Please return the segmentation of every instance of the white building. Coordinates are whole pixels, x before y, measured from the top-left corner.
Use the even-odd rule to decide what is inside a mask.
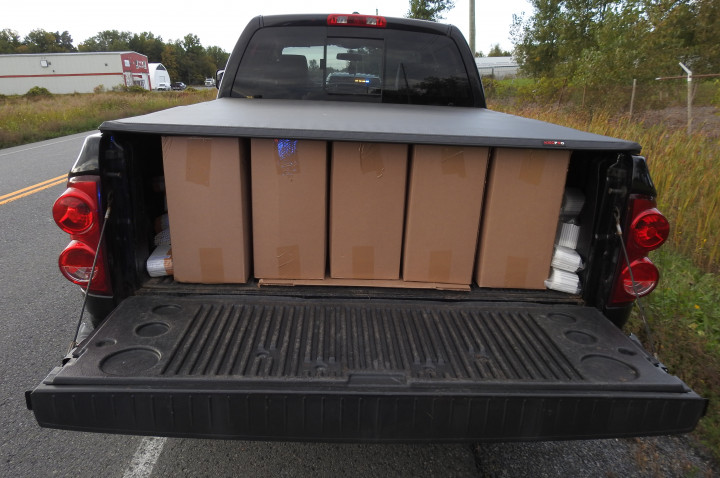
[[[496,79],[502,79],[508,77],[513,77],[517,76],[519,70],[519,66],[515,60],[511,57],[476,57],[475,62],[481,77],[492,76]]]
[[[0,56],[0,94],[10,95],[23,94],[33,87],[44,87],[52,93],[60,94],[75,93],[89,93],[99,86],[110,89],[119,85],[128,86],[136,85],[151,90],[147,56],[134,52],[90,52],[84,53],[9,54]]]
[[[150,78],[151,86],[153,90],[157,90],[159,88],[163,89],[170,90],[171,84],[171,80],[168,72],[165,66],[160,63],[149,63],[149,74]],[[165,84],[165,87],[160,86]]]

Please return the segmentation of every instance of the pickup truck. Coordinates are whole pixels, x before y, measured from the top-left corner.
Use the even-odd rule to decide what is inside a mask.
[[[331,441],[423,441],[575,439],[684,433],[693,430],[708,404],[622,330],[636,301],[653,290],[660,274],[647,255],[667,239],[669,224],[656,207],[656,192],[639,144],[488,110],[472,53],[457,27],[429,22],[376,16],[331,14],[256,17],[242,33],[219,80],[217,100],[104,123],[99,133],[88,137],[69,174],[68,187],[53,206],[54,219],[72,240],[58,260],[63,275],[83,288],[86,315],[65,359],[25,397],[40,426],[81,431],[167,436]]]

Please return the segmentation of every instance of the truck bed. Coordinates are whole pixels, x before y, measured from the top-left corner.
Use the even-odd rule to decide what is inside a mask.
[[[310,299],[280,295],[171,296],[150,294],[126,299],[62,367],[57,368],[26,398],[40,425],[78,430],[175,436],[308,440],[446,440],[551,439],[677,433],[691,430],[705,411],[706,402],[660,365],[593,308],[576,305],[407,299],[314,297]]]

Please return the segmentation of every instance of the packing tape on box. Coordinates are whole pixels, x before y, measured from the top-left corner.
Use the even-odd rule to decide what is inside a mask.
[[[200,274],[203,283],[221,283],[225,282],[225,276],[223,254],[223,250],[220,248],[199,248],[198,251],[200,266]]]
[[[546,161],[545,152],[532,150],[527,152],[529,153],[523,156],[521,163],[521,168],[518,176],[521,181],[536,186],[540,185],[542,181],[544,173]]]
[[[298,140],[282,139],[275,139],[274,142],[275,145],[274,152],[276,163],[277,174],[283,176],[290,176],[300,173],[300,164],[298,150]]]
[[[464,153],[464,148],[458,147],[447,146],[442,148],[441,170],[444,175],[456,175],[462,178],[466,178],[466,173]]]
[[[189,138],[187,146],[186,169],[186,181],[195,184],[208,187],[210,186],[210,182],[212,146],[212,140],[208,138]]]
[[[430,251],[429,256],[429,276],[433,282],[441,282],[446,283],[450,281],[450,277],[452,262],[452,250],[436,250],[434,251]]]
[[[301,277],[300,252],[299,245],[293,245],[289,246],[284,246],[276,248],[277,269],[279,277],[286,278],[296,279]]]
[[[146,263],[148,274],[152,277],[160,277],[169,275],[173,275],[174,271],[173,270],[172,251],[170,245],[161,245],[154,250],[148,259]]]
[[[352,246],[352,268],[353,278],[374,279],[375,250],[373,246]]]
[[[360,166],[362,174],[374,173],[378,179],[384,175],[384,162],[378,146],[373,143],[361,143],[358,147],[360,158]]]

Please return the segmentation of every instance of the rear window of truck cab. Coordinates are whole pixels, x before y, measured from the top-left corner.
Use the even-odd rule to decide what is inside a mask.
[[[387,29],[373,29],[371,34],[366,29],[296,26],[265,27],[257,31],[250,41],[243,55],[232,89],[232,96],[245,98],[327,100],[359,101],[408,104],[456,106],[473,106],[473,97],[469,79],[458,48],[450,37],[437,34]]]

